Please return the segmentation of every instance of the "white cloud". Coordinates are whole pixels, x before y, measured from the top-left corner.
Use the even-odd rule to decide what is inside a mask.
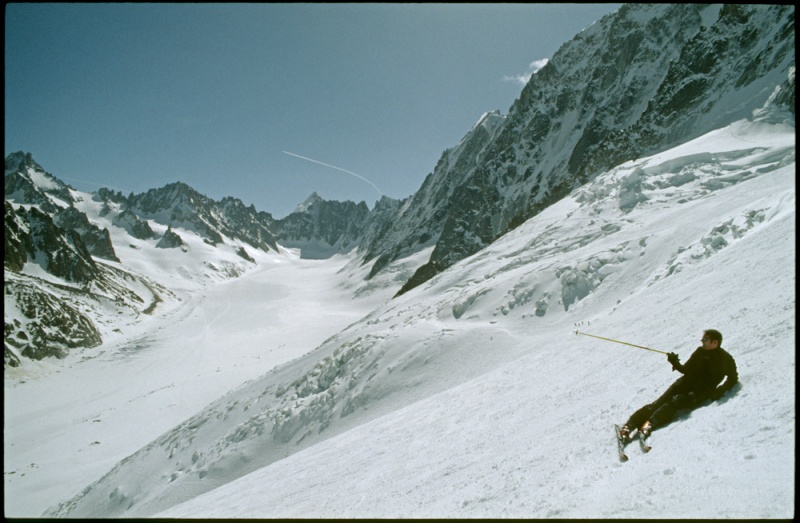
[[[547,64],[549,60],[548,58],[543,58],[532,62],[529,64],[527,72],[515,75],[507,76],[509,75],[503,77],[503,81],[507,81],[516,82],[523,86],[527,84],[532,76]]]

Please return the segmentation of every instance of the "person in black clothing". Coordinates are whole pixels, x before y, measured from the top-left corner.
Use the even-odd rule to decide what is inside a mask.
[[[702,346],[697,348],[685,364],[681,364],[677,353],[669,353],[667,357],[674,369],[684,374],[670,386],[665,393],[654,402],[644,406],[632,414],[627,422],[620,430],[620,437],[630,441],[632,431],[638,429],[642,436],[647,437],[654,430],[671,422],[680,410],[696,408],[709,399],[718,400],[739,381],[735,362],[732,356],[722,348],[722,335],[718,330],[709,329],[704,332],[702,339]],[[725,381],[720,385],[724,377]]]

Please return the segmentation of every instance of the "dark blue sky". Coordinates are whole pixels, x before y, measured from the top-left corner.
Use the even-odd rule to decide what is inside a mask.
[[[102,186],[137,193],[181,180],[213,199],[233,196],[282,218],[314,190],[327,199],[365,201],[372,207],[380,192],[399,199],[414,193],[446,149],[455,146],[485,111],[507,112],[523,86],[514,78],[530,74],[533,63],[550,57],[564,42],[620,4],[6,4],[5,35],[5,154],[20,150],[31,153],[44,168],[80,190],[93,191]],[[281,151],[316,160],[311,162]]]

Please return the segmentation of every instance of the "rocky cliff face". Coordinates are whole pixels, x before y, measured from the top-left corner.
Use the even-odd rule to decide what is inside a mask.
[[[364,202],[357,204],[350,202],[325,201],[317,193],[313,193],[309,198],[298,207],[296,211],[276,223],[279,242],[282,246],[301,249],[301,258],[326,258],[336,253],[348,252],[357,247],[363,235],[370,218],[370,211]]]
[[[392,261],[436,243],[440,239],[442,225],[461,203],[456,194],[482,160],[482,151],[491,141],[505,119],[497,110],[483,115],[457,146],[445,151],[440,158],[433,172],[427,177],[418,191],[400,206],[394,206],[395,216],[391,219],[383,219],[384,227],[376,230],[372,236],[363,238],[362,247],[365,263],[377,257],[370,273],[370,278]]]
[[[614,164],[661,150],[742,118],[750,118],[769,100],[774,107],[781,107],[794,117],[794,63],[795,59],[794,8],[790,6],[750,6],[733,4],[699,11],[707,19],[681,49],[680,56],[669,63],[664,77],[639,118],[629,126],[611,132],[588,150],[587,159],[577,173],[591,174],[610,162]]]
[[[454,163],[446,155],[383,236],[364,246],[365,257],[378,267],[427,242],[436,242],[430,259],[400,291],[405,292],[480,249],[558,200],[597,174],[624,161],[661,150],[743,117],[762,107],[776,89],[782,90],[784,103],[793,113],[794,85],[794,10],[792,6],[650,4],[625,6],[581,32],[559,49],[545,67],[532,77],[505,119],[481,141],[472,130],[466,139],[478,141]]]
[[[57,226],[49,215],[34,207],[26,210],[23,206],[16,210],[6,201],[4,207],[5,242],[4,267],[11,270],[20,270],[27,261],[40,266],[41,270],[65,281],[86,284],[97,276],[98,270],[93,258],[78,234],[74,231],[67,231]]]
[[[13,347],[21,355],[35,359],[51,356],[63,357],[69,348],[97,346],[102,340],[91,319],[70,304],[68,300],[47,291],[27,278],[17,275],[28,262],[39,265],[41,271],[64,281],[66,292],[79,292],[99,276],[99,269],[77,232],[63,230],[55,224],[49,215],[32,206],[28,211],[23,206],[16,210],[7,200],[4,205],[4,363],[10,365],[19,365],[19,357],[11,351]]]

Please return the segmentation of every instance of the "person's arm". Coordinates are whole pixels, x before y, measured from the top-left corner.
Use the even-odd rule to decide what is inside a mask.
[[[726,357],[725,381],[712,392],[712,398],[716,400],[720,399],[724,394],[738,383],[738,374],[735,361],[731,356]]]
[[[692,361],[692,358],[697,351],[697,349],[689,359],[686,364],[681,364],[679,357],[677,353],[669,353],[666,358],[671,365],[672,363],[673,371],[676,370],[685,375],[687,369],[687,365]]]
[[[680,361],[679,357],[677,353],[672,352],[667,355],[668,362],[672,365],[673,371],[677,370],[682,373],[684,372],[683,367]]]

